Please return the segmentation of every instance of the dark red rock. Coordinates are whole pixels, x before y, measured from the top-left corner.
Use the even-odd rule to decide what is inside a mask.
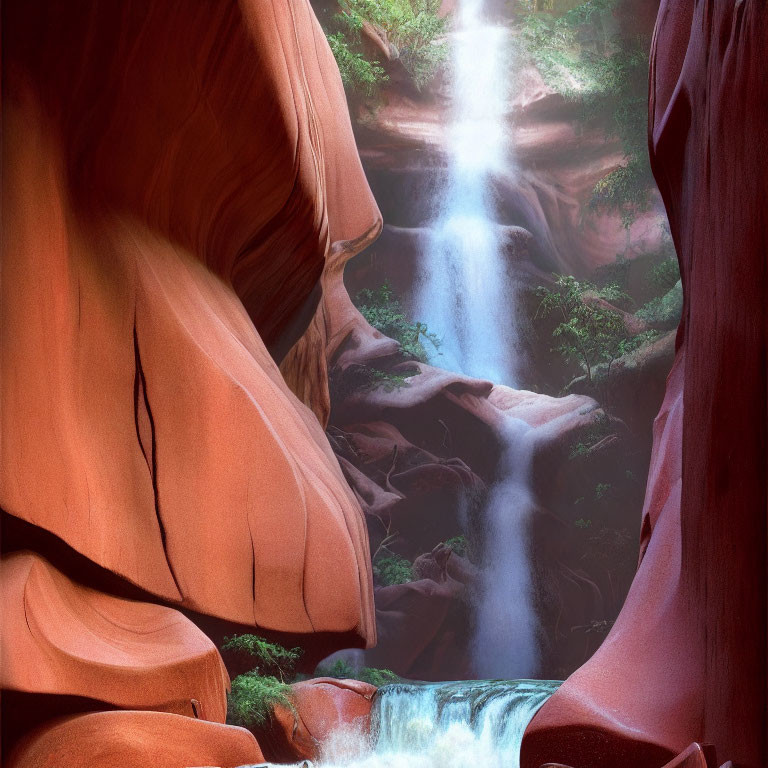
[[[766,386],[768,219],[765,206],[768,132],[764,111],[768,90],[763,61],[768,28],[768,11],[760,0],[694,3],[663,2],[659,14],[651,63],[650,138],[653,167],[668,213],[682,272],[684,307],[675,365],[657,422],[643,522],[640,567],[621,615],[600,650],[562,686],[533,719],[523,740],[522,766],[533,768],[548,760],[561,760],[578,768],[616,765],[650,768],[671,759],[693,741],[712,743],[718,754],[748,768],[766,764],[766,448],[768,441]]]

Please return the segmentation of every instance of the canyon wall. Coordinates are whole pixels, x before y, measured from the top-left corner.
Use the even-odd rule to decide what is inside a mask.
[[[324,649],[375,642],[368,536],[361,512],[315,415],[289,390],[276,365],[307,327],[318,303],[328,254],[375,237],[381,221],[358,160],[338,71],[308,2],[144,2],[127,4],[35,1],[3,3],[2,454],[0,496],[4,526],[4,688],[15,693],[56,697],[53,713],[63,714],[74,696],[80,709],[147,708],[223,721],[228,678],[213,644],[174,608],[230,626],[291,634],[306,646],[323,637]],[[116,639],[101,615],[125,624],[125,637]],[[141,701],[125,691],[151,679]],[[258,762],[261,754],[237,749],[240,762]],[[87,730],[116,721],[106,717],[87,721]],[[89,632],[99,639],[92,648],[81,648]],[[203,755],[194,763],[230,764]],[[38,553],[9,555],[32,546]],[[112,640],[126,649],[114,656]]]
[[[685,301],[674,369],[668,380],[666,400],[656,421],[654,449],[644,511],[641,560],[630,594],[615,627],[595,656],[572,676],[532,720],[523,743],[522,765],[533,768],[549,761],[581,767],[659,765],[695,740],[714,745],[718,764],[728,759],[745,768],[766,765],[766,450],[768,423],[766,408],[766,317],[768,221],[764,204],[768,171],[764,149],[768,137],[764,111],[768,90],[763,60],[768,31],[768,15],[762,2],[691,2],[661,3],[651,59],[649,138],[653,169],[667,209],[681,269]]]

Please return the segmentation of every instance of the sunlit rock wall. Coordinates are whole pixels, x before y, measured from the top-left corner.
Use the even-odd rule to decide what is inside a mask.
[[[367,533],[360,509],[314,415],[289,389],[276,364],[303,333],[318,306],[327,254],[341,242],[364,240],[377,231],[380,219],[357,158],[338,71],[308,2],[148,2],[125,3],[18,1],[3,3],[2,452],[0,502],[6,521],[23,520],[56,552],[58,568],[89,561],[142,596],[232,623],[287,633],[338,638],[337,645],[370,644],[375,639]],[[8,644],[14,660],[6,687],[35,693],[27,648],[46,648],[46,621],[62,615],[76,634],[87,608],[57,611],[44,598],[51,593],[90,606],[91,596],[59,574],[25,595],[38,626],[20,630],[25,642]],[[89,665],[88,653],[60,678],[66,694],[98,697],[99,689],[76,665]],[[215,671],[205,690],[217,690],[207,711],[223,719],[225,685],[213,646],[198,657]],[[14,601],[22,582],[16,565],[2,583],[13,616],[24,616]],[[135,684],[152,663],[151,648],[136,651]],[[178,683],[167,695],[210,699]],[[110,690],[110,665],[89,670]],[[52,567],[41,560],[33,569],[37,584]],[[143,706],[163,701],[163,691],[153,691]],[[59,660],[66,658],[66,643],[55,638]],[[174,667],[194,689],[195,675]],[[131,678],[130,653],[121,675]]]

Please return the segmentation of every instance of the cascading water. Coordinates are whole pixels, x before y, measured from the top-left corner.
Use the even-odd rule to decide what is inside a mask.
[[[533,504],[530,488],[532,446],[529,444],[531,429],[527,423],[515,419],[510,421],[503,436],[504,446],[498,469],[499,479],[492,488],[484,513],[485,532],[484,561],[481,573],[480,599],[476,608],[473,656],[475,673],[480,677],[504,677],[511,678],[531,676],[536,672],[538,661],[537,644],[537,625],[534,611],[528,545],[528,523]]]
[[[452,118],[448,130],[448,172],[446,185],[437,202],[437,213],[418,286],[417,315],[442,338],[440,366],[513,387],[518,374],[518,338],[514,287],[510,282],[498,224],[494,221],[492,187],[493,175],[513,173],[512,154],[505,125],[510,95],[511,34],[506,26],[490,24],[484,17],[484,0],[460,0],[452,40]],[[525,435],[528,425],[516,421],[505,431],[497,482],[492,488],[484,515],[485,541],[480,598],[475,616],[474,671],[480,677],[528,677],[537,673],[536,626],[532,604],[527,528],[532,505],[529,486],[531,454]]]
[[[436,216],[431,227],[432,233],[418,281],[415,314],[442,338],[439,366],[511,386],[516,378],[516,340],[514,307],[510,306],[510,294],[498,226],[494,221],[491,182],[494,174],[510,172],[510,155],[505,126],[505,117],[508,105],[510,36],[507,27],[491,25],[483,17],[483,0],[461,0],[456,15],[455,29],[451,37],[452,60],[451,83],[452,112],[447,131],[448,163],[446,184],[436,200]]]
[[[358,768],[465,768],[470,765],[488,768],[519,768],[519,756],[523,733],[534,714],[561,683],[552,681],[518,680],[395,684],[382,687],[376,695],[372,711],[370,740],[366,742],[353,734],[340,733],[326,745],[322,766],[354,766]]]

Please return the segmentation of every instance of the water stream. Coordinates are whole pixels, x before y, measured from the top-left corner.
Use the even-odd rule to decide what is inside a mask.
[[[442,338],[440,356],[434,360],[441,367],[512,386],[517,376],[515,312],[511,306],[507,274],[497,225],[493,216],[494,203],[491,184],[493,175],[511,171],[511,155],[506,128],[506,114],[509,102],[511,33],[504,25],[490,25],[484,17],[484,0],[461,0],[455,15],[455,27],[451,37],[451,113],[446,129],[447,173],[445,184],[436,197],[432,232],[418,279],[414,313]]]
[[[471,765],[486,768],[519,768],[519,756],[523,733],[534,714],[561,683],[552,681],[518,680],[395,684],[382,687],[376,695],[372,712],[370,740],[348,733],[340,733],[325,746],[324,767],[351,766],[355,768],[466,768]]]

